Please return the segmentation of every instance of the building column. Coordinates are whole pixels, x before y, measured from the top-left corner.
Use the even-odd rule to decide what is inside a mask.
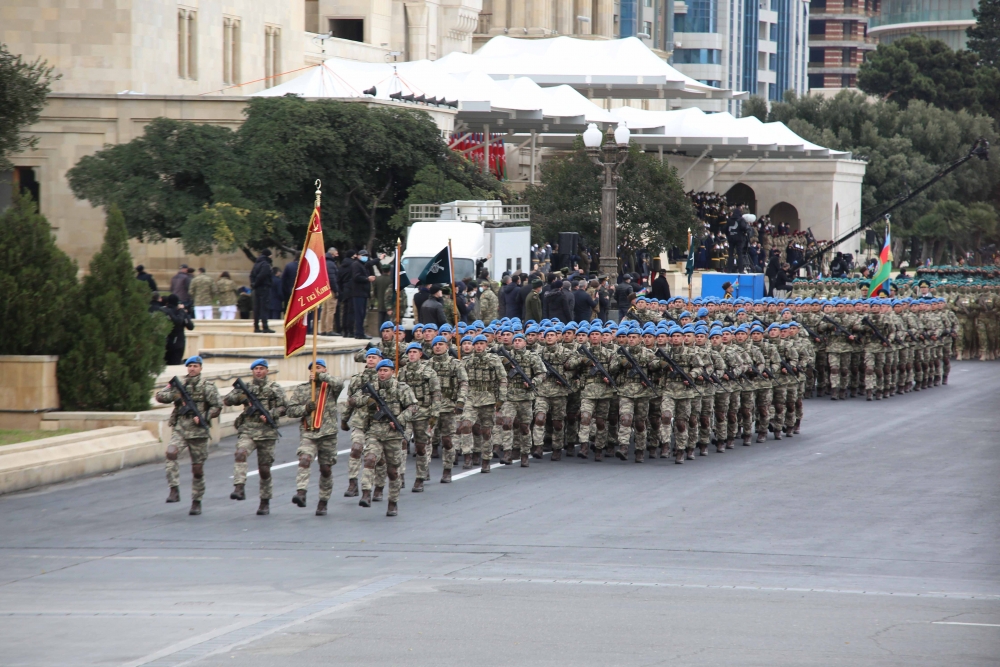
[[[574,33],[574,25],[575,21],[574,12],[574,0],[557,0],[557,6],[556,29],[560,35],[570,35]]]
[[[509,29],[511,34],[523,34],[527,28],[527,0],[510,0],[509,22]]]
[[[613,0],[598,0],[598,15],[592,18],[593,34],[604,36],[609,38],[613,38],[614,24],[614,4]]]
[[[506,34],[509,23],[508,0],[492,0],[492,14],[491,25],[489,35]],[[515,2],[518,0],[511,0],[510,1]]]

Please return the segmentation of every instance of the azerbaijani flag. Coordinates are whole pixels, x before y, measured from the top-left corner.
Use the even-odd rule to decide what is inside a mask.
[[[890,236],[889,228],[887,224],[884,244],[879,256],[879,263],[878,268],[870,282],[869,298],[877,294],[883,287],[888,294],[889,291],[890,274],[892,269],[892,258]]]

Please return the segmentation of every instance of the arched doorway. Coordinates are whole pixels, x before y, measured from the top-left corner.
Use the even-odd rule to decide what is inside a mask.
[[[741,205],[746,206],[748,212],[756,214],[756,198],[754,190],[748,185],[741,183],[737,183],[730,188],[725,194],[728,205]]]
[[[781,223],[787,224],[792,231],[796,231],[800,230],[800,220],[796,207],[786,202],[780,202],[772,207],[769,212],[772,224],[777,225]]]

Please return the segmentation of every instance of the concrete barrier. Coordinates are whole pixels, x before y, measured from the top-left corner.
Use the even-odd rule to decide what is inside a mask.
[[[56,372],[58,356],[44,355],[0,355],[0,428],[21,429],[33,430],[38,429],[42,414],[47,411],[58,409],[59,403]]]
[[[9,445],[0,448],[0,495],[50,484],[96,475],[163,460],[165,453],[165,446],[148,431],[138,426],[120,426]]]

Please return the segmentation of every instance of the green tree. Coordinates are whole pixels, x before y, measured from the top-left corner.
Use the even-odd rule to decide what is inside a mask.
[[[71,348],[58,365],[59,389],[64,408],[81,410],[135,411],[148,409],[155,376],[164,368],[164,351],[169,325],[163,314],[148,314],[149,288],[135,279],[128,247],[128,237],[122,213],[113,204],[109,210],[103,247],[91,260],[89,275],[85,277],[70,328],[74,337]]]
[[[154,119],[143,136],[127,144],[111,147],[81,160],[67,175],[75,195],[97,205],[116,203],[122,208],[131,237],[154,239],[179,238],[190,253],[240,248],[249,255],[267,246],[293,251],[303,239],[314,201],[315,179],[322,180],[324,231],[329,240],[375,249],[394,245],[397,232],[388,221],[403,206],[420,170],[431,165],[470,191],[502,196],[503,188],[493,177],[480,174],[449,152],[434,121],[422,111],[331,101],[308,101],[292,96],[253,99],[247,104],[245,122],[236,132],[182,121]]]
[[[944,41],[931,39],[918,35],[911,35],[887,44],[880,44],[874,53],[863,63],[858,72],[858,87],[864,92],[894,101],[905,107],[912,100],[918,100],[950,110],[968,109],[981,112],[979,83],[976,76],[978,56],[966,50],[954,51]]]
[[[762,96],[752,95],[742,104],[741,117],[748,117],[752,116],[757,118],[764,123],[767,119],[768,109],[767,101]]]
[[[39,138],[22,134],[23,129],[37,121],[42,110],[51,85],[59,76],[53,74],[53,68],[40,59],[30,63],[23,60],[21,56],[10,53],[5,44],[0,43],[0,171],[11,170],[10,156],[36,146]]]
[[[973,9],[973,15],[976,19],[976,24],[966,30],[968,39],[967,44],[968,49],[978,55],[982,64],[994,67],[1000,66],[1000,0],[980,0],[978,9]]]
[[[686,229],[695,223],[694,214],[675,169],[632,144],[629,149],[629,154],[619,173],[617,217],[618,241],[624,253],[644,248],[658,249],[665,248],[686,238]],[[579,231],[583,245],[594,247],[600,246],[601,168],[593,163],[578,138],[573,150],[568,155],[542,163],[542,185],[527,187],[521,199],[532,206],[532,236],[534,242],[542,243],[565,231]]]
[[[66,350],[72,333],[66,325],[66,313],[72,309],[78,290],[76,265],[56,244],[50,225],[44,216],[40,215],[30,196],[14,193],[13,205],[0,216],[0,296],[0,323],[0,354],[17,355],[60,355]]]

